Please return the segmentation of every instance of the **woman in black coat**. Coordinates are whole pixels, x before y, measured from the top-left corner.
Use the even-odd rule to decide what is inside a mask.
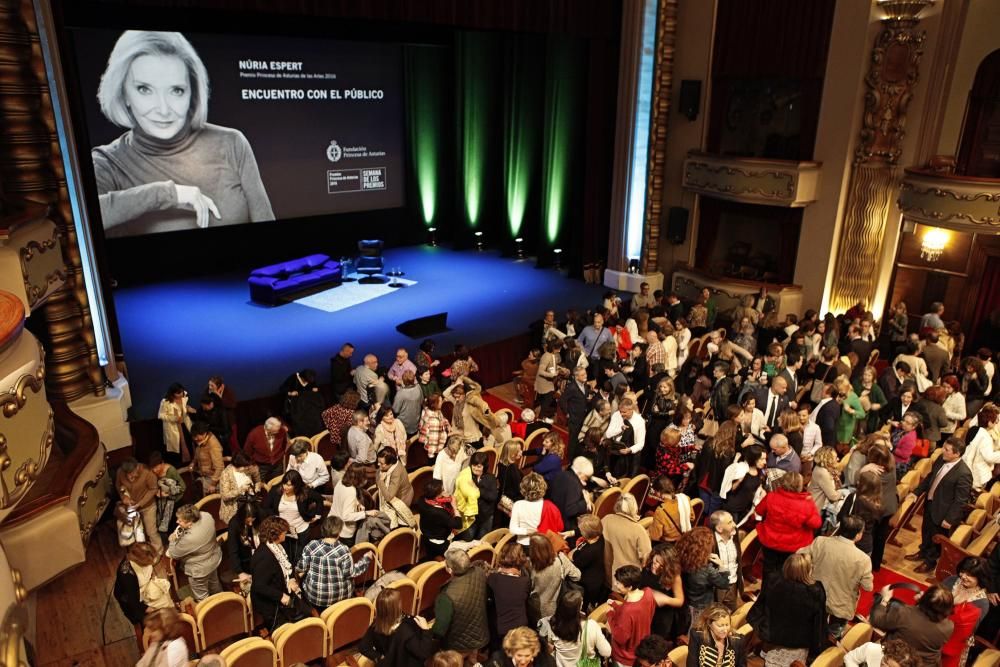
[[[250,593],[254,611],[260,614],[271,631],[284,623],[295,619],[292,596],[299,592],[299,587],[294,577],[293,567],[283,549],[274,549],[285,540],[289,529],[287,522],[279,517],[271,516],[262,521],[259,532],[261,545],[253,554],[250,565],[252,578]]]
[[[366,657],[375,662],[376,667],[423,667],[426,661],[435,653],[437,643],[426,620],[419,616],[415,617],[405,615],[402,606],[402,596],[398,590],[386,587],[378,594],[375,604],[375,619],[360,642],[359,652]]]
[[[765,665],[784,664],[797,660],[807,664],[825,648],[827,633],[826,594],[822,584],[814,580],[812,574],[812,558],[806,553],[796,553],[789,557],[784,564],[781,579],[775,578],[754,604],[747,618],[758,636],[763,639],[766,652]]]
[[[605,543],[602,534],[602,526],[600,520],[594,514],[586,514],[579,517],[577,524],[581,536],[576,547],[570,554],[572,562],[581,572],[579,583],[584,593],[584,605],[586,609],[598,606],[607,600],[609,591],[607,590],[605,564]]]
[[[449,545],[449,539],[453,531],[461,527],[463,519],[455,514],[451,498],[443,496],[443,485],[441,480],[431,479],[426,483],[424,497],[417,502],[416,510],[420,518],[421,545],[427,559],[432,559],[443,556]]]
[[[297,471],[289,470],[284,475],[280,483],[271,488],[266,497],[263,506],[266,513],[270,516],[279,516],[288,522],[290,531],[283,545],[292,563],[296,563],[308,539],[308,531],[311,524],[321,519],[325,509],[322,496],[306,485]]]
[[[499,500],[498,479],[486,469],[487,455],[481,452],[475,452],[470,459],[470,466],[472,470],[472,478],[479,490],[478,507],[478,513],[475,521],[470,530],[472,539],[480,539],[492,530],[495,509]]]
[[[260,526],[266,515],[260,505],[255,502],[251,503],[241,502],[237,508],[237,512],[228,524],[226,547],[233,570],[239,577],[241,583],[249,580],[251,569],[251,558],[261,543],[259,532]]]

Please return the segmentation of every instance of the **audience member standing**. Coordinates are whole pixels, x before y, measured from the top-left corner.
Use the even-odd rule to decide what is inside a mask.
[[[592,395],[592,391],[587,381],[587,368],[576,367],[573,371],[572,381],[568,382],[561,396],[559,405],[567,416],[567,428],[570,440],[569,451],[571,457],[575,457],[579,452],[578,442],[580,438],[579,434],[588,413],[590,399]]]
[[[306,600],[321,612],[332,604],[350,598],[354,593],[354,579],[367,571],[372,559],[372,554],[366,553],[355,562],[348,547],[339,542],[339,537],[344,525],[342,520],[335,516],[328,516],[323,521],[321,528],[321,539],[310,541],[303,550],[296,567],[302,579],[302,587]]]
[[[810,556],[813,566],[813,575],[826,589],[826,610],[829,615],[829,631],[836,639],[842,635],[847,622],[854,617],[860,595],[860,590],[872,591],[873,577],[870,558],[856,546],[863,534],[864,524],[860,518],[851,516],[843,518],[836,535],[829,537],[819,537],[809,546],[800,551]]]
[[[641,568],[652,549],[652,545],[648,532],[639,522],[640,518],[637,499],[630,493],[623,493],[616,502],[613,513],[601,518],[606,549],[605,562],[609,574],[626,565],[632,565]]]
[[[802,490],[802,476],[796,472],[787,472],[776,482],[774,490],[766,495],[757,506],[756,513],[762,519],[757,525],[758,537],[763,549],[764,563],[763,586],[768,586],[771,579],[780,575],[784,562],[790,554],[810,544],[813,540],[814,531],[820,528],[822,521],[810,495]]]
[[[281,475],[287,448],[287,429],[277,417],[271,417],[263,424],[252,429],[248,435],[244,445],[244,452],[253,464],[258,466],[262,480],[269,481]]]
[[[139,511],[147,541],[159,551],[162,551],[162,541],[158,531],[156,498],[158,493],[158,481],[156,475],[148,468],[132,458],[128,458],[122,463],[116,475],[116,487],[124,504]]]
[[[489,632],[486,603],[487,583],[483,569],[473,566],[466,551],[451,549],[445,553],[445,568],[452,578],[441,590],[435,601],[435,622],[433,628],[434,635],[440,639],[442,648],[457,651],[467,656],[485,648],[489,641]]]
[[[822,651],[827,639],[827,627],[826,618],[827,596],[823,584],[815,580],[812,559],[808,554],[798,553],[789,557],[785,562],[781,577],[774,579],[769,587],[762,590],[746,620],[753,626],[755,634],[765,642],[761,654],[765,661],[765,667],[784,667],[796,661],[807,665]]]
[[[943,446],[942,455],[935,461],[930,473],[918,486],[912,495],[914,501],[919,494],[927,493],[921,530],[921,544],[918,552],[905,556],[906,560],[923,562],[914,570],[919,573],[932,572],[940,554],[940,546],[933,541],[935,535],[947,535],[962,519],[964,506],[969,501],[973,483],[972,473],[961,457],[965,452],[965,443],[957,438],[949,438]]]
[[[188,577],[193,596],[196,602],[222,590],[217,570],[222,561],[222,553],[215,534],[215,519],[206,512],[201,512],[193,505],[184,505],[177,510],[177,527],[170,537],[166,555],[175,560],[182,561],[184,572]]]

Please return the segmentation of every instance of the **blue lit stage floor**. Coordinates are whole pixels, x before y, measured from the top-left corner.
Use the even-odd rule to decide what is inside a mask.
[[[360,363],[364,353],[374,352],[385,366],[391,364],[396,347],[404,346],[414,355],[418,342],[396,331],[397,323],[447,310],[449,332],[434,336],[440,354],[448,354],[456,343],[478,346],[522,333],[549,308],[582,310],[598,305],[604,289],[572,279],[550,269],[535,269],[533,261],[519,262],[493,254],[416,246],[386,251],[386,268],[398,267],[416,284],[333,313],[295,303],[269,308],[250,303],[245,273],[201,278],[118,289],[113,294],[131,385],[135,419],[155,418],[159,401],[171,382],[184,383],[194,400],[212,374],[222,374],[242,400],[272,395],[287,376],[303,367],[315,368],[322,382],[329,382],[329,360],[346,340],[356,344],[355,363]]]

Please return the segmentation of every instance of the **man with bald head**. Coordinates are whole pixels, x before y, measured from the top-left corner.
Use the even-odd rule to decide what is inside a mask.
[[[788,382],[783,376],[777,375],[772,379],[770,387],[757,389],[756,396],[756,407],[763,412],[766,425],[773,431],[778,426],[780,414],[785,410],[790,408],[790,402],[788,394]]]
[[[389,387],[384,378],[378,374],[378,358],[373,354],[368,354],[364,357],[363,364],[354,370],[354,382],[363,402],[368,404],[373,400],[377,403],[384,403],[389,393]]]
[[[787,437],[783,434],[774,434],[769,441],[769,452],[767,456],[767,464],[769,479],[772,478],[771,471],[774,470],[784,473],[791,472],[801,473],[801,460],[789,443]]]

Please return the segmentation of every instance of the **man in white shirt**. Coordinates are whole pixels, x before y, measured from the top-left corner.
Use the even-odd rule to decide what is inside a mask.
[[[741,602],[740,596],[742,585],[740,562],[741,557],[739,544],[737,538],[737,527],[731,514],[723,509],[712,513],[710,517],[710,524],[714,533],[714,540],[712,560],[717,566],[721,572],[727,572],[729,577],[729,588],[716,590],[716,601],[735,611]]]
[[[638,472],[640,460],[640,453],[644,447],[646,436],[646,427],[644,421],[637,411],[634,401],[629,398],[623,398],[619,404],[619,410],[611,415],[605,437],[616,442],[623,443],[624,447],[620,449],[615,449],[613,444],[610,453],[618,458],[615,462],[617,469],[614,474],[619,477],[634,477]]]
[[[323,486],[331,477],[323,459],[318,453],[311,451],[309,444],[298,440],[291,447],[287,470],[296,470],[300,475],[304,483],[311,488],[317,488]]]
[[[803,474],[811,473],[813,455],[822,445],[822,433],[820,428],[813,419],[808,404],[801,405],[797,412],[798,417],[803,429],[803,444],[800,456]]]
[[[673,334],[673,327],[668,324],[664,326],[664,332],[665,336],[661,342],[665,355],[665,369],[669,377],[673,378],[676,376],[678,365],[678,343],[676,338]]]

